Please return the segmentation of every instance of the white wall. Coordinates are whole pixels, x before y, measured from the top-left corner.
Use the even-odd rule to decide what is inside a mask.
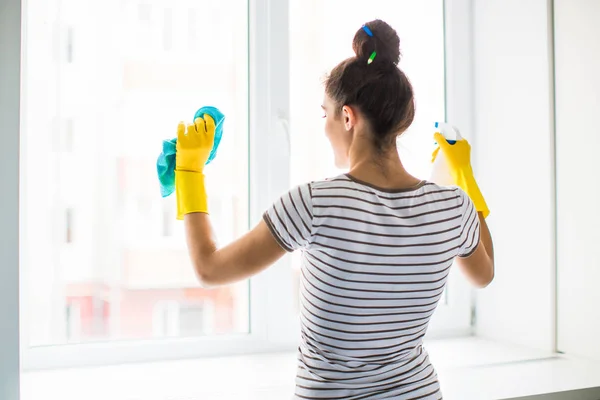
[[[600,203],[600,180],[597,175],[600,168],[597,160],[600,149],[600,133],[598,129],[598,113],[600,109],[600,40],[600,2],[596,0],[555,0],[555,53],[556,95],[557,181],[558,197],[558,349],[567,353],[600,360],[600,293],[598,286],[600,279],[600,215],[597,210]]]
[[[2,191],[0,199],[0,271],[0,400],[19,400],[19,289],[18,258],[19,214],[18,201],[19,191],[18,172],[20,101],[20,36],[21,21],[20,14],[21,4],[20,0],[0,0],[0,175],[0,187]]]
[[[494,239],[496,263],[496,277],[490,287],[477,293],[477,335],[547,350],[554,348],[554,240],[553,236],[554,200],[551,66],[549,9],[548,0],[473,0],[474,31],[475,136],[473,141],[475,172],[491,210],[488,222]]]

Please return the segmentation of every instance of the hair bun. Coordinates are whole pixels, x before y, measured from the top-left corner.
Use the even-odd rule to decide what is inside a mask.
[[[400,41],[396,31],[392,27],[382,20],[375,20],[366,23],[365,25],[372,34],[372,37],[367,33],[367,29],[361,28],[357,31],[353,40],[353,49],[357,58],[367,61],[375,50],[376,56],[373,62],[378,64],[386,62],[396,65],[399,63],[401,55],[400,48]]]

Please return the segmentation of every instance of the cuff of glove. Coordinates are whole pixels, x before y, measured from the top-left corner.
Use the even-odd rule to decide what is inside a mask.
[[[177,201],[177,219],[182,220],[185,214],[194,213],[208,213],[208,201],[204,179],[204,174],[201,172],[179,171],[175,171],[175,185]]]
[[[456,180],[459,187],[465,191],[470,198],[478,212],[482,213],[485,219],[490,213],[489,209],[486,202],[476,181],[473,176],[459,176]]]

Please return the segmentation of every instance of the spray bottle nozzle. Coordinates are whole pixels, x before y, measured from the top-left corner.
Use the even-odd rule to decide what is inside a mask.
[[[457,141],[462,139],[461,135],[457,128],[449,124],[442,122],[435,122],[435,127],[436,131],[442,134],[448,143],[452,145],[456,143]]]

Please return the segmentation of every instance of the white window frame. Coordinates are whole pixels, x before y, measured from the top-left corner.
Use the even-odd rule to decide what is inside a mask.
[[[474,89],[473,44],[473,5],[471,0],[444,0],[445,66],[446,120],[459,128],[464,137],[470,140],[474,137],[473,93]],[[474,299],[475,293],[472,287],[460,273],[457,268],[452,268],[447,286],[447,292],[446,302],[442,299],[430,324],[427,336],[433,338],[473,335],[473,328],[475,312]]]
[[[285,258],[250,281],[250,334],[242,334],[192,338],[128,341],[35,347],[29,347],[26,326],[23,333],[22,360],[24,369],[36,369],[101,365],[128,362],[138,362],[279,351],[294,351],[299,337],[299,322],[294,309],[296,300],[292,294],[294,285],[290,257]],[[250,224],[255,225],[275,198],[290,188],[289,83],[289,6],[287,1],[275,0],[249,0],[249,48],[250,176]],[[472,128],[472,97],[471,2],[467,0],[445,0],[446,64],[446,105],[447,119],[460,127],[468,138]],[[471,290],[461,278],[453,275],[450,280],[447,304],[440,304],[428,336],[451,336],[471,334]],[[18,204],[9,203],[0,209],[0,221],[8,220],[18,213]],[[18,140],[3,142],[3,153],[18,154]],[[11,292],[0,291],[0,304],[11,304]],[[27,265],[24,257],[20,272],[26,277]],[[12,184],[20,176],[17,171],[8,178]],[[5,168],[1,171],[9,174],[15,169]],[[18,128],[12,127],[13,134],[18,135]],[[0,68],[0,73],[11,73]]]

